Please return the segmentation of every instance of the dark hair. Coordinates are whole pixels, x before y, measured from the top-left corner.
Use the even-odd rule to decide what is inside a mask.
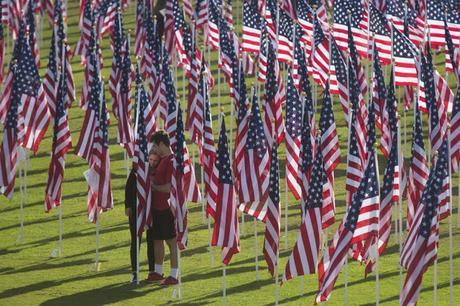
[[[163,130],[161,130],[156,132],[152,135],[152,136],[150,140],[151,142],[156,144],[157,145],[161,143],[169,147],[170,146],[170,142],[168,134]]]

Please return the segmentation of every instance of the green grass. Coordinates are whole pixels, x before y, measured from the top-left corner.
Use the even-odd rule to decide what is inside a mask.
[[[179,304],[180,300],[172,298],[173,289],[143,283],[138,287],[127,285],[130,277],[129,256],[129,231],[123,205],[126,172],[122,150],[116,143],[116,122],[113,118],[110,128],[110,148],[113,192],[115,209],[100,216],[100,254],[101,268],[98,273],[91,271],[95,258],[95,226],[86,220],[86,201],[87,186],[82,173],[88,168],[85,160],[68,153],[63,188],[63,255],[58,258],[51,258],[52,250],[58,246],[58,215],[56,209],[47,214],[43,213],[43,204],[51,146],[51,127],[42,143],[38,154],[31,157],[27,181],[27,195],[24,207],[24,241],[16,242],[19,231],[19,180],[15,181],[17,189],[11,202],[1,197],[0,248],[0,305],[49,305],[152,304]],[[208,224],[202,219],[202,205],[189,203],[189,248],[181,254],[182,282],[182,303],[190,305],[221,304],[222,288],[222,267],[220,263],[220,248],[212,249],[213,265],[210,260]],[[262,254],[264,224],[257,222],[257,248],[255,248],[254,225],[252,218],[246,216],[244,228],[240,222],[241,244],[241,253],[235,255],[227,271],[228,304],[273,305],[275,300],[275,285],[267,270]],[[300,221],[300,204],[291,197],[285,198],[284,167],[285,153],[283,145],[278,150],[281,164],[282,236],[280,244],[280,276],[295,241]],[[381,259],[380,272],[380,303],[387,305],[397,305],[399,296],[399,248],[396,235],[392,234],[387,250]],[[375,305],[376,286],[374,276],[364,278],[364,267],[354,262],[348,265],[348,300],[350,305]],[[317,275],[292,280],[283,285],[279,292],[280,303],[288,305],[312,304],[317,286]],[[344,177],[345,171],[347,135],[344,120],[340,106],[335,102],[335,112],[342,152],[342,163],[336,172],[337,222],[329,232],[329,238],[343,216],[345,201]],[[438,273],[438,305],[449,305],[449,245],[447,220],[441,224],[440,235]],[[457,209],[454,209],[454,241],[453,250],[455,278],[454,297],[456,301],[460,300],[460,279],[458,275],[460,263],[460,231],[456,223]],[[68,38],[73,48],[80,34],[77,24],[78,1],[69,1]],[[419,305],[433,305],[433,281],[434,267],[425,272]],[[74,145],[78,139],[84,114],[76,101],[70,111],[70,125]],[[344,300],[344,271],[339,277],[328,305],[342,305]],[[226,113],[227,127],[230,127],[230,101],[226,84],[221,73],[222,106]],[[41,52],[42,67],[46,67],[50,34],[49,26],[45,22]],[[102,44],[105,63],[103,75],[107,81],[111,57],[107,36]],[[79,58],[74,58],[73,66],[78,96],[82,86],[82,67],[79,63]],[[214,132],[217,136],[218,123],[217,87],[212,94],[212,111],[214,122]],[[406,163],[410,152],[412,112],[407,112],[407,144],[404,148]],[[134,4],[125,13],[125,29],[134,29]],[[289,209],[289,227],[287,248],[285,242],[284,222],[286,201]],[[141,278],[146,277],[147,269],[144,243],[141,252]],[[182,78],[179,74],[177,87],[183,103]],[[381,178],[386,163],[380,154],[379,163]],[[217,79],[216,54],[213,53],[212,68]],[[257,253],[260,267],[258,277],[255,271],[255,257]],[[165,261],[165,273],[169,272],[169,261]],[[196,148],[189,145],[189,150],[196,156]],[[196,174],[200,180],[200,169],[197,165]],[[452,201],[456,204],[459,199],[456,195]],[[456,185],[452,193],[459,194]],[[425,133],[427,129],[425,116],[424,127]],[[234,12],[242,12],[234,6]],[[456,85],[451,78],[452,88]],[[247,79],[248,85],[254,80]]]

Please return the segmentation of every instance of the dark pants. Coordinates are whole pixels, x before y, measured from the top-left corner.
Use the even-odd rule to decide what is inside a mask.
[[[137,269],[137,262],[136,264],[137,258],[136,247],[137,241],[136,216],[134,216],[129,218],[129,223],[131,238],[131,242],[130,253],[132,272],[135,273]],[[146,230],[147,248],[148,266],[149,264],[149,272],[153,272],[155,267],[154,262],[154,248],[153,229]],[[142,240],[140,236],[139,243],[139,249]]]

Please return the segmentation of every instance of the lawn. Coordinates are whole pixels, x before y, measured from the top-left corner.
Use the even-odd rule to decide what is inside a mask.
[[[46,214],[43,207],[52,140],[50,127],[36,156],[31,156],[27,179],[27,193],[24,206],[24,238],[18,242],[20,215],[19,178],[16,182],[15,195],[11,201],[0,197],[0,305],[49,305],[152,304],[156,305],[183,304],[192,305],[221,304],[223,279],[219,248],[210,250],[208,224],[202,213],[202,204],[189,203],[189,248],[181,254],[182,299],[173,296],[175,288],[163,288],[143,282],[138,286],[130,286],[129,247],[129,234],[128,221],[124,214],[124,186],[127,172],[122,149],[116,143],[116,120],[112,119],[110,127],[110,151],[113,195],[115,208],[100,216],[100,266],[97,272],[94,267],[96,242],[95,225],[88,222],[86,215],[87,185],[82,173],[89,168],[83,159],[70,153],[67,157],[62,206],[63,222],[63,245],[62,256],[52,257],[53,250],[58,247],[58,209]],[[248,304],[257,305],[273,305],[275,301],[275,280],[270,277],[262,253],[264,224],[246,216],[244,223],[240,222],[241,252],[235,255],[226,272],[228,305]],[[345,287],[345,270],[340,274],[328,305],[344,305],[345,290],[348,290],[348,305],[375,305],[376,284],[374,275],[364,278],[364,267],[355,262],[348,264],[348,288]],[[284,145],[278,150],[281,168],[282,237],[280,243],[280,278],[294,244],[300,223],[300,203],[285,193],[284,169],[285,159]],[[387,305],[397,305],[399,297],[399,245],[393,229],[388,247],[380,261],[380,303]],[[279,302],[287,305],[312,304],[317,288],[317,275],[311,275],[289,281],[279,288]],[[336,182],[337,222],[329,232],[329,239],[344,215],[345,197],[345,179],[347,132],[341,108],[336,101],[334,109],[342,151],[342,161],[335,174]],[[448,224],[446,219],[441,225],[437,272],[438,287],[437,296],[438,305],[449,305],[449,245]],[[458,210],[455,206],[453,219],[454,301],[460,301],[460,222],[457,218]],[[68,42],[74,47],[80,34],[78,26],[79,1],[68,1]],[[433,305],[435,267],[430,267],[424,276],[419,305]],[[73,144],[77,143],[84,115],[76,100],[70,111],[70,122]],[[48,60],[51,32],[45,19],[41,40],[42,76]],[[221,105],[226,113],[227,127],[235,127],[230,111],[228,88],[221,73]],[[412,115],[410,110],[407,114],[406,145],[403,137],[403,149],[407,164],[410,152]],[[112,56],[107,36],[102,47],[105,67],[102,73],[107,81]],[[217,140],[218,126],[218,88],[215,88],[211,98],[214,132]],[[73,68],[78,97],[81,91],[83,70],[78,58],[73,58]],[[124,15],[125,29],[135,33],[134,1]],[[183,77],[179,69],[177,86],[182,105],[185,106]],[[145,242],[141,250],[141,280],[147,273]],[[217,82],[217,57],[213,52],[211,65]],[[386,162],[380,153],[379,164],[381,179]],[[453,181],[453,194],[458,195],[458,179],[456,174]],[[241,1],[234,1],[234,13],[241,12]],[[189,151],[196,161],[197,147],[189,145]],[[285,212],[287,208],[289,232],[285,235]],[[8,55],[5,62],[9,63],[12,46],[7,46]],[[197,163],[196,172],[199,182],[201,173]],[[441,59],[437,58],[438,66],[443,74]],[[453,202],[456,207],[460,199],[455,195]],[[165,272],[169,272],[169,262],[167,257]],[[427,127],[425,115],[423,128],[426,134]],[[450,77],[451,87],[455,88],[455,81]],[[237,25],[235,30],[240,33],[241,26]],[[256,272],[256,259],[260,267]],[[247,79],[247,85],[251,84],[252,79]],[[321,95],[319,90],[317,96],[320,102]],[[317,108],[316,119],[320,118]],[[107,103],[110,96],[107,91]]]

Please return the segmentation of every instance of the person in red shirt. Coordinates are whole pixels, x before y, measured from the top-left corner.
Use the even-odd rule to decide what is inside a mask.
[[[153,219],[152,223],[155,254],[155,270],[154,274],[148,277],[152,280],[160,281],[160,285],[173,285],[178,284],[178,248],[176,242],[176,238],[175,219],[170,207],[169,201],[171,186],[171,180],[173,172],[173,155],[171,150],[169,137],[165,131],[157,131],[151,136],[152,147],[152,151],[160,156],[160,161],[156,169],[152,184],[153,198],[153,206],[152,211]],[[164,249],[164,242],[165,240],[170,252],[171,263],[170,276],[164,279],[163,270],[163,264],[165,252]]]

